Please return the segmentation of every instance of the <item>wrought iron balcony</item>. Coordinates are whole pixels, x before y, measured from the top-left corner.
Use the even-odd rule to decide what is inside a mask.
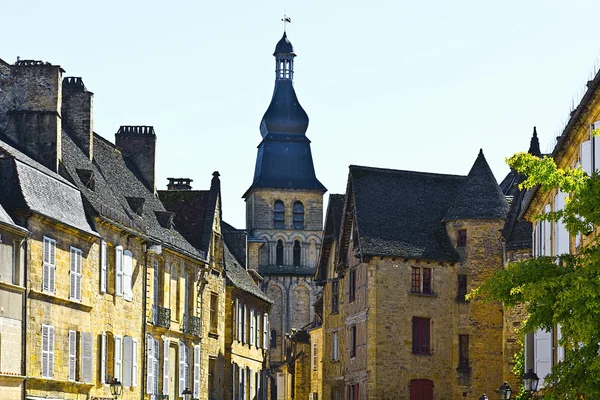
[[[159,306],[156,306],[154,310],[154,325],[162,327],[168,329],[170,328],[171,318],[171,309]]]
[[[201,336],[201,318],[188,314],[184,314],[184,319],[183,323],[182,330],[187,333],[198,336]]]

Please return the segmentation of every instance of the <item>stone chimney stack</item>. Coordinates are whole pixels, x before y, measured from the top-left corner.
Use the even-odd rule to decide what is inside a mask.
[[[10,75],[0,77],[0,128],[8,142],[45,166],[56,172],[61,159],[61,137],[62,75],[64,71],[60,66],[40,61],[28,60],[21,60],[10,66]]]
[[[167,186],[168,191],[190,191],[192,188],[191,183],[193,180],[189,178],[167,178],[169,182]]]
[[[132,170],[151,192],[155,193],[156,188],[155,183],[155,154],[156,136],[152,126],[121,126],[115,136],[115,143],[123,152],[126,156],[126,160],[133,165]]]
[[[91,160],[93,157],[93,93],[88,91],[80,77],[64,77],[62,84],[63,89],[62,102],[62,118],[64,129]]]

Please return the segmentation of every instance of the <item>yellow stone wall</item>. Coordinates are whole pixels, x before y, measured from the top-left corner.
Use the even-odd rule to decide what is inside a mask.
[[[310,368],[309,367],[310,375],[310,393],[317,393],[318,399],[323,399],[323,359],[324,355],[323,350],[324,350],[323,335],[323,326],[320,326],[309,331],[310,337],[310,362],[309,360]],[[313,364],[315,355],[314,356],[315,345],[316,347],[316,370]]]

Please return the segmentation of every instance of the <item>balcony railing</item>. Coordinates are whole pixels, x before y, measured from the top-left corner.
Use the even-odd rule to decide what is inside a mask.
[[[201,318],[188,314],[184,314],[184,318],[182,330],[187,333],[198,336],[201,336]]]
[[[168,329],[170,328],[171,318],[171,309],[159,306],[154,307],[154,325],[162,327]]]

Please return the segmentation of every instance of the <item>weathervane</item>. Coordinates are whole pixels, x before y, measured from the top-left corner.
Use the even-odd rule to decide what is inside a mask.
[[[286,30],[286,25],[287,23],[291,23],[291,19],[292,18],[288,17],[285,13],[284,16],[281,20],[284,24],[284,33]]]

